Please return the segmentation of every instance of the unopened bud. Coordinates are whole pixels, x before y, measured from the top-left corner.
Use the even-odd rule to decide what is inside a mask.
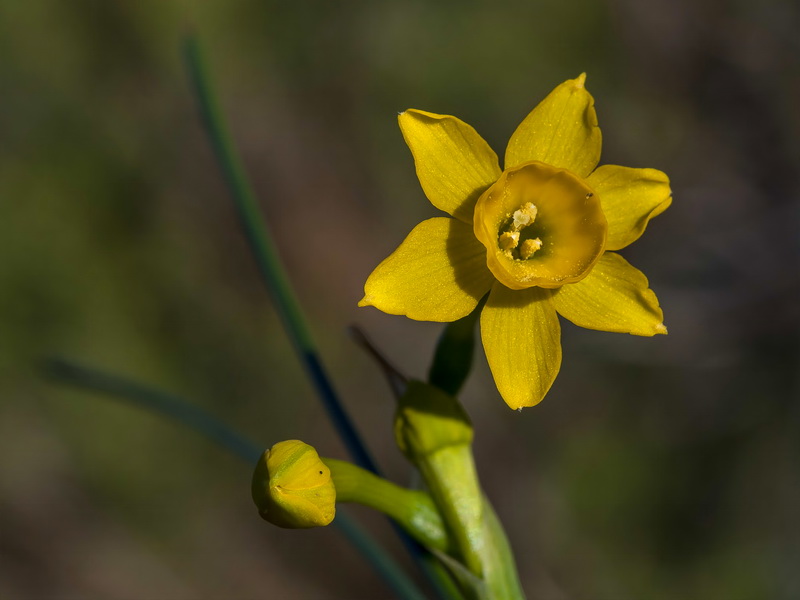
[[[308,528],[327,525],[334,519],[336,493],[329,469],[322,461],[313,447],[298,440],[291,440],[278,443],[264,453],[256,466],[252,484],[252,495],[262,518],[277,526],[287,528]]]

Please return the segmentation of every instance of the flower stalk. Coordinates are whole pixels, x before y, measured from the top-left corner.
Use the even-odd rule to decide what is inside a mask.
[[[356,503],[376,510],[391,518],[416,540],[427,548],[448,554],[454,552],[455,548],[436,505],[429,494],[422,490],[414,490],[402,487],[368,472],[349,462],[324,457],[322,461],[329,467],[336,490],[336,501]]]
[[[391,385],[400,376],[359,329],[356,338],[378,362],[395,394],[398,405],[395,421],[395,435],[398,446],[419,471],[451,538],[451,550],[446,552],[437,551],[439,547],[431,547],[456,581],[466,598],[481,600],[496,598],[524,598],[516,570],[513,554],[502,526],[488,500],[481,491],[471,450],[473,429],[467,415],[455,397],[470,372],[474,350],[474,329],[484,301],[480,301],[472,314],[446,326],[438,342],[429,374],[430,385],[402,377],[402,386]]]
[[[481,489],[471,449],[473,429],[468,417],[456,398],[431,385],[416,381],[411,381],[406,392],[399,400],[395,423],[395,436],[399,448],[418,469],[453,539],[457,551],[450,555],[459,562],[447,561],[454,575],[470,598],[502,598],[511,600],[524,598],[513,558],[504,533]]]

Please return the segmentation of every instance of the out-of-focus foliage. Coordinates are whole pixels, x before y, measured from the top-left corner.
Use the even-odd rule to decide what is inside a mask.
[[[435,215],[420,191],[394,116],[409,106],[461,116],[499,149],[531,106],[560,81],[586,71],[605,133],[603,163],[658,167],[671,177],[675,203],[625,255],[646,272],[663,306],[670,335],[656,340],[584,332],[564,323],[564,367],[544,403],[517,415],[500,402],[481,356],[463,394],[476,428],[476,453],[485,486],[509,532],[527,592],[539,598],[793,598],[800,594],[799,454],[800,259],[798,5],[787,1],[736,3],[702,1],[386,2],[109,2],[33,0],[0,3],[0,453],[0,596],[353,598],[353,584],[364,599],[386,595],[381,583],[330,528],[305,532],[271,529],[260,520],[249,499],[250,471],[198,438],[152,416],[41,380],[39,359],[57,353],[141,379],[189,397],[267,447],[279,439],[302,438],[329,456],[344,456],[300,372],[256,274],[196,114],[180,59],[181,36],[191,27],[203,40],[232,129],[337,384],[381,463],[401,482],[409,475],[390,439],[392,401],[376,370],[343,334],[347,323],[359,321],[399,366],[418,377],[426,371],[440,327],[355,308],[366,276],[418,220]],[[398,546],[383,520],[358,511],[395,550]]]

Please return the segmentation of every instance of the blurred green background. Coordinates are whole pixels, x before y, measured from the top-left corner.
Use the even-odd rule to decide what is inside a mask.
[[[330,457],[345,457],[293,355],[250,257],[196,111],[179,51],[186,31],[195,30],[205,48],[227,118],[332,375],[378,460],[395,480],[408,482],[409,471],[390,440],[392,399],[373,363],[347,338],[346,325],[358,322],[403,371],[424,376],[440,326],[355,308],[367,276],[419,220],[437,214],[422,195],[394,116],[409,107],[456,115],[473,125],[500,153],[519,120],[557,84],[586,70],[604,134],[603,163],[659,168],[671,175],[675,203],[624,256],[646,273],[664,308],[670,336],[650,339],[585,331],[563,323],[564,367],[545,402],[520,414],[507,409],[494,388],[481,352],[463,399],[477,428],[476,455],[486,488],[508,530],[530,599],[787,599],[800,597],[800,302],[800,133],[799,4],[788,0],[757,2],[670,0],[439,2],[334,2],[29,0],[0,2],[0,554],[0,598],[388,598],[386,587],[334,530],[283,531],[261,522],[249,497],[250,469],[191,432],[125,405],[46,382],[40,371],[43,357],[64,355],[188,397],[265,447],[281,439],[302,438]],[[402,562],[405,557],[384,519],[352,509]],[[313,217],[311,234],[299,229]]]

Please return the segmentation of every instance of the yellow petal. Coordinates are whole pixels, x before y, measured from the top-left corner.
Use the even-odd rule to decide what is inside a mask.
[[[662,172],[655,169],[637,169],[611,165],[604,165],[596,170],[587,178],[587,182],[599,196],[602,208],[608,222],[608,233],[606,243],[606,250],[618,250],[632,243],[642,235],[650,219],[662,213],[671,205],[672,199],[668,177]]]
[[[469,314],[489,289],[493,278],[486,265],[486,250],[475,238],[470,225],[445,217],[438,217],[424,221],[416,226],[400,246],[373,271],[365,285],[365,295],[358,306],[373,306],[386,313],[406,316],[416,320],[451,322]]]
[[[648,288],[648,281],[644,274],[616,253],[606,252],[586,278],[579,282],[561,287],[553,294],[553,301],[557,312],[578,326],[604,331],[628,333],[643,336],[666,334],[667,330],[663,323],[663,315],[654,292]]]
[[[513,409],[536,405],[541,401],[551,386],[560,368],[561,362],[560,326],[556,312],[551,300],[552,291],[536,287],[523,290],[511,290],[498,282],[493,287],[486,304],[481,313],[481,335],[487,359],[497,387],[505,402]]]
[[[585,73],[577,78],[564,82],[556,88],[524,119],[512,136],[508,144],[505,157],[505,170],[530,161],[537,160],[556,167],[567,169],[584,178],[592,171],[599,161],[601,149],[601,135],[594,106],[593,98],[584,87]]]
[[[496,154],[471,126],[454,117],[415,110],[407,110],[399,115],[398,120],[404,138],[414,157],[417,175],[425,194],[433,205],[466,223],[471,223],[475,203],[483,191],[497,180],[501,172]]]

